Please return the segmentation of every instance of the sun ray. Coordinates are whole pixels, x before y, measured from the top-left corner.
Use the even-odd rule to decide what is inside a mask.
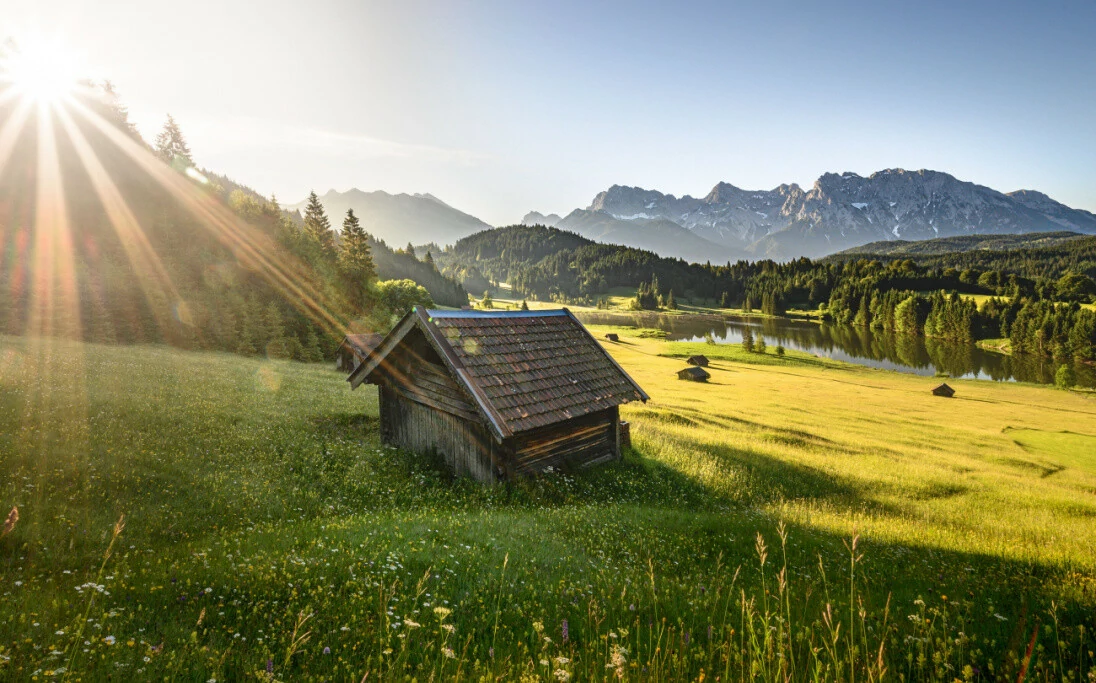
[[[4,171],[16,144],[24,130],[32,108],[32,103],[25,99],[20,99],[14,106],[14,110],[0,127],[0,175]],[[5,102],[0,102],[0,106],[4,106]]]
[[[306,268],[278,248],[271,238],[243,221],[190,180],[165,165],[152,154],[95,113],[75,101],[72,107],[114,143],[175,198],[181,202],[221,243],[233,250],[241,262],[252,267],[261,275],[290,303],[331,336],[342,335],[348,326],[339,313],[326,303],[327,297],[309,284]]]
[[[63,108],[57,108],[56,113],[66,132],[121,243],[151,311],[162,333],[168,334],[172,326],[172,308],[177,305],[181,298],[160,258],[150,243],[134,214],[83,134]]]
[[[37,159],[33,244],[31,260],[30,299],[26,332],[31,341],[28,362],[32,370],[31,376],[42,378],[36,384],[26,407],[29,419],[35,414],[55,415],[70,424],[65,445],[70,452],[80,444],[86,445],[86,395],[82,347],[70,340],[80,340],[82,330],[77,282],[75,249],[66,203],[63,179],[51,107],[39,102],[36,119]],[[48,457],[52,445],[43,441],[35,444],[41,457]]]

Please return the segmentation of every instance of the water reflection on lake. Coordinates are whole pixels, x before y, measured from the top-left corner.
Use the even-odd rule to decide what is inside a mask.
[[[584,323],[642,327],[665,330],[670,341],[704,341],[707,333],[719,344],[741,343],[743,330],[749,327],[755,338],[762,337],[770,347],[779,345],[825,357],[872,367],[929,376],[942,372],[952,377],[963,378],[1052,383],[1060,362],[1032,355],[1006,355],[983,350],[975,345],[947,342],[915,336],[874,331],[857,327],[787,319],[738,316],[671,316],[652,313],[635,313],[575,312]],[[1096,387],[1096,372],[1090,364],[1074,363],[1079,386]]]

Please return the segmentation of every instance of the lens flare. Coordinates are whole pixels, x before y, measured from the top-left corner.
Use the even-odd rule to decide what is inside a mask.
[[[79,77],[75,58],[57,41],[33,40],[10,50],[0,63],[0,79],[8,83],[17,94],[43,104],[55,104],[65,99],[75,90]]]

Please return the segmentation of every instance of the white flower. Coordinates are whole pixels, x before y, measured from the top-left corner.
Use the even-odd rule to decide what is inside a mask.
[[[109,635],[105,637],[104,636],[103,640],[107,645],[111,645],[115,644],[116,640],[116,639],[113,635]]]

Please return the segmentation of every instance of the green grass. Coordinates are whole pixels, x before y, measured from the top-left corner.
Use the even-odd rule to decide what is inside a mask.
[[[153,347],[108,347],[0,337],[0,506],[18,505],[21,518],[0,542],[0,678],[115,678],[338,680],[495,678],[673,680],[784,679],[875,677],[917,679],[1016,678],[1036,631],[1028,678],[1088,680],[1096,603],[1096,402],[1082,395],[1036,386],[956,380],[956,399],[931,397],[931,379],[854,367],[800,353],[751,355],[736,347],[665,342],[621,328],[622,342],[606,346],[654,399],[623,408],[636,447],[619,463],[492,488],[452,479],[432,459],[385,448],[378,442],[376,390],[351,391],[331,368]],[[674,373],[698,348],[713,359],[710,384],[680,383]],[[112,529],[123,514],[126,525],[112,542]]]

